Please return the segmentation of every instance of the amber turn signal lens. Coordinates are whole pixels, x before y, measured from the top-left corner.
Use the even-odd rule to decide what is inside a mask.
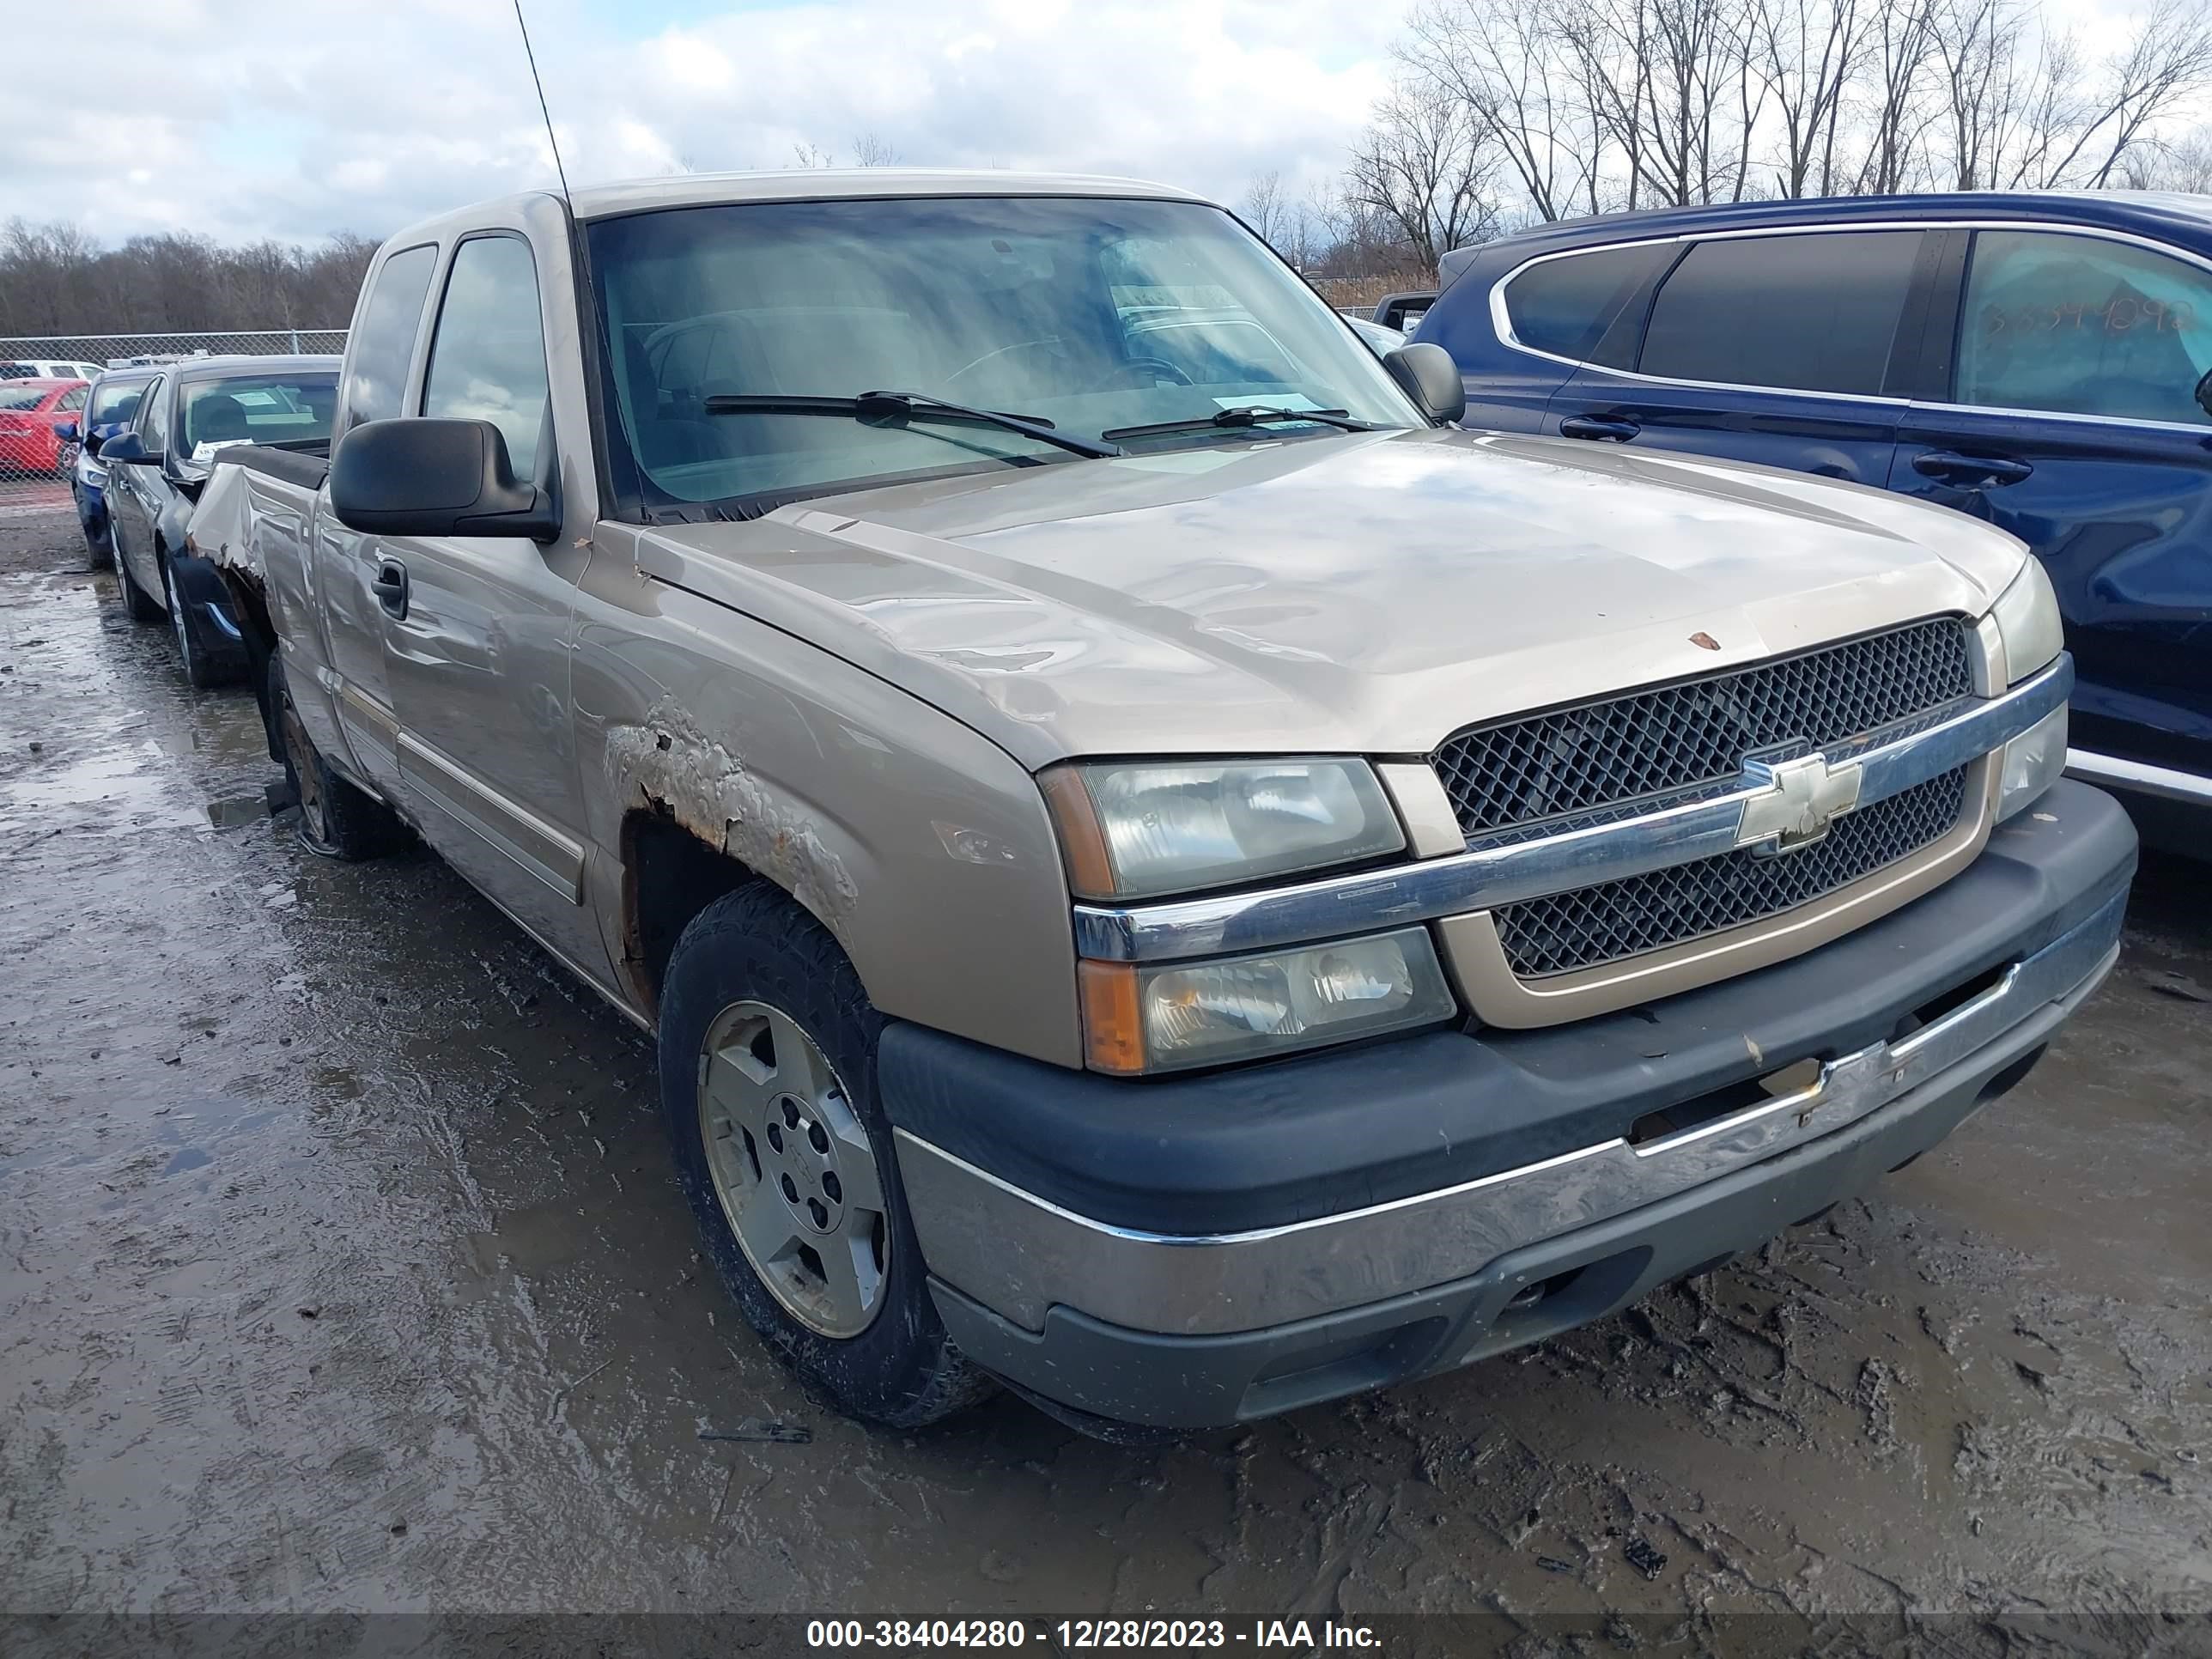
[[[1082,1006],[1087,1063],[1093,1071],[1125,1075],[1140,1073],[1146,1066],[1137,971],[1133,964],[1087,961],[1079,963],[1079,988]]]
[[[1116,886],[1105,839],[1091,794],[1078,770],[1071,767],[1060,767],[1042,774],[1039,782],[1059,836],[1072,891],[1080,897],[1109,898],[1115,895]]]

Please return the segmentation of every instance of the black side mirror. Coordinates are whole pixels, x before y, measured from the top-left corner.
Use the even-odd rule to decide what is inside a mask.
[[[2212,416],[2212,371],[2209,371],[2197,382],[2195,388],[2195,399],[2199,407],[2209,416]]]
[[[559,506],[550,492],[516,480],[502,433],[488,421],[428,417],[400,417],[367,422],[348,429],[333,453],[329,476],[333,510],[343,523],[364,533],[414,537],[480,536],[550,540],[560,530]]]
[[[108,441],[98,452],[102,461],[109,465],[159,465],[164,458],[161,453],[148,451],[140,434],[135,431],[123,433]]]
[[[1466,389],[1456,364],[1446,349],[1434,343],[1413,343],[1394,349],[1382,358],[1383,364],[1403,391],[1433,420],[1440,423],[1456,423],[1466,411]]]

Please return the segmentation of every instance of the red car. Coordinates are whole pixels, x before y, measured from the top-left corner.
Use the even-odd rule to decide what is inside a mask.
[[[0,381],[0,478],[30,475],[52,476],[62,470],[65,456],[75,453],[57,438],[56,426],[78,419],[85,403],[90,383],[79,379],[41,379]]]

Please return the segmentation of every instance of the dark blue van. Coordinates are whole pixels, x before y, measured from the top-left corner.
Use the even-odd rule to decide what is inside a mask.
[[[2055,580],[2078,672],[2071,731],[2073,770],[2094,781],[2198,805],[2212,805],[2212,419],[2198,394],[2212,361],[2212,199],[2176,195],[2067,192],[1807,200],[1639,212],[1556,224],[1445,257],[1444,290],[1415,334],[1450,351],[1468,384],[1466,425],[1726,456],[1915,495],[1985,520],[2026,541]]]

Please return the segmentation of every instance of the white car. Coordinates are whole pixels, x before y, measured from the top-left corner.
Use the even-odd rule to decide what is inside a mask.
[[[75,360],[10,359],[0,362],[0,380],[17,380],[38,378],[91,380],[102,372],[98,365]]]

